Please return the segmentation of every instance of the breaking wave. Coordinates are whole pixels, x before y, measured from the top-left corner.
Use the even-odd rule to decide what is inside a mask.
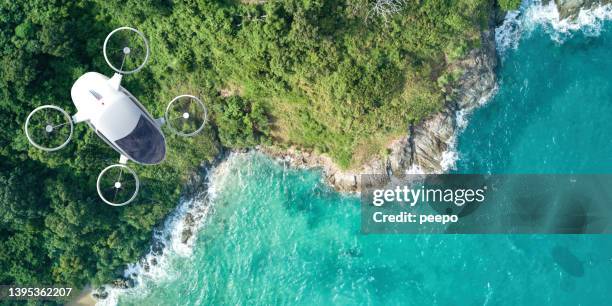
[[[550,37],[550,38],[558,43],[562,43],[577,33],[582,33],[588,36],[597,36],[601,33],[604,21],[612,19],[612,4],[610,4],[589,9],[582,9],[577,16],[573,18],[561,19],[558,9],[554,1],[550,1],[544,5],[540,0],[524,1],[519,10],[510,12],[506,16],[505,20],[496,30],[496,41],[498,52],[503,56],[508,50],[517,49],[520,39],[525,35],[529,35],[535,28],[542,28]]]

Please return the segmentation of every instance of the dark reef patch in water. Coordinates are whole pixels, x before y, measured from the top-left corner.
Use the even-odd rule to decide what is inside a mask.
[[[583,277],[585,272],[584,265],[577,256],[572,253],[567,247],[563,246],[556,246],[551,250],[551,254],[554,261],[561,269],[570,275],[576,277]]]

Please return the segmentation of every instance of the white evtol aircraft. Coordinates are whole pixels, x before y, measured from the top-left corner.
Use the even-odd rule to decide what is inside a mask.
[[[166,142],[161,127],[166,124],[174,133],[183,136],[194,136],[203,129],[207,120],[207,110],[201,100],[191,95],[180,95],[169,102],[164,117],[155,119],[131,93],[121,86],[122,75],[137,72],[144,67],[149,58],[150,51],[147,39],[140,31],[129,27],[122,27],[112,31],[106,38],[103,45],[103,52],[106,62],[116,73],[110,78],[96,72],[87,72],[77,79],[71,90],[71,97],[77,110],[76,114],[71,116],[61,108],[51,105],[40,106],[28,115],[25,125],[25,133],[31,144],[41,150],[52,152],[64,148],[71,140],[75,124],[85,122],[110,146],[120,154],[119,163],[103,169],[97,179],[97,190],[100,197],[105,203],[115,206],[123,206],[133,201],[138,193],[140,182],[135,172],[126,165],[128,160],[145,165],[160,164],[166,157]]]

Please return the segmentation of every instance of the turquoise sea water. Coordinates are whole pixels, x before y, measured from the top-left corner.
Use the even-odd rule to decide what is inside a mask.
[[[517,49],[511,51],[505,56],[499,72],[499,92],[486,106],[477,110],[471,118],[467,127],[458,140],[459,159],[457,172],[484,173],[612,173],[612,22],[607,21],[601,34],[595,37],[577,33],[560,44],[554,40],[542,29],[533,30],[520,43]]]
[[[571,305],[606,305],[612,300],[612,236],[477,235],[447,236],[410,235],[360,235],[359,199],[340,195],[326,187],[317,171],[288,169],[259,154],[234,155],[222,168],[214,184],[216,193],[214,211],[199,232],[191,257],[167,252],[163,276],[143,277],[140,286],[119,296],[119,305],[254,305],[281,304],[324,305],[332,304],[383,305],[535,305],[548,304]],[[523,34],[517,49],[507,51],[499,71],[500,85],[496,96],[471,116],[467,127],[457,140],[459,158],[456,173],[612,173],[612,22],[606,22],[598,36],[577,32],[560,43],[551,38],[550,30],[540,26]]]

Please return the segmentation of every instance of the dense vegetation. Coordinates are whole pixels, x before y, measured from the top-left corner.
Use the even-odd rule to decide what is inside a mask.
[[[452,84],[461,73],[451,65],[480,43],[479,31],[485,26],[493,3],[488,0],[441,0],[401,1],[401,11],[381,17],[372,10],[373,0],[199,1],[193,0],[177,1],[98,0],[94,1],[27,0],[0,2],[0,284],[82,284],[108,282],[129,262],[134,262],[145,250],[153,229],[174,207],[180,194],[181,182],[204,160],[211,160],[222,146],[243,148],[263,143],[284,146],[294,145],[328,154],[343,167],[351,167],[380,152],[389,140],[405,132],[408,123],[418,121],[439,109],[452,95]],[[144,30],[152,45],[152,61],[141,73],[124,78],[124,85],[159,117],[170,98],[182,93],[190,93],[204,97],[212,113],[212,124],[198,137],[187,139],[169,137],[169,155],[164,165],[153,167],[135,167],[144,185],[137,202],[121,209],[102,204],[95,191],[95,179],[100,170],[117,160],[117,155],[84,125],[78,125],[73,143],[58,153],[44,154],[28,145],[23,132],[24,121],[29,111],[42,104],[56,104],[73,113],[69,90],[76,78],[86,71],[98,71],[110,75],[101,53],[102,40],[109,31],[120,25],[129,25]]]
[[[224,145],[236,148],[246,148],[255,146],[261,144],[268,144],[269,128],[269,121],[261,102],[250,102],[239,96],[231,96],[226,99],[221,99],[218,104],[214,104],[217,115],[216,122],[218,126],[218,134],[220,139]]]

